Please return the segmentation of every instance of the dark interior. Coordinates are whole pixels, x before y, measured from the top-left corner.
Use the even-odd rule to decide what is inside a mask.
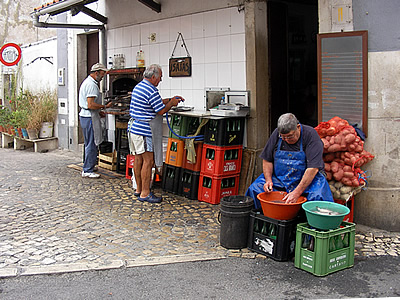
[[[271,107],[271,130],[275,129],[279,116],[284,113],[290,112],[296,115],[301,123],[315,126],[318,124],[317,95],[317,45],[316,36],[318,32],[318,4],[317,0],[282,1],[274,0],[268,2],[268,25],[269,47],[269,64]]]

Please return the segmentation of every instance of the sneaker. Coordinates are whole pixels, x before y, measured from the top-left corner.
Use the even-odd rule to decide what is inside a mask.
[[[160,203],[162,201],[162,197],[158,197],[156,196],[152,193],[150,193],[147,197],[143,198],[139,197],[138,200],[143,202],[146,201],[150,203]]]
[[[85,178],[85,177],[88,178],[98,178],[101,176],[98,174],[96,174],[92,172],[86,172],[82,171],[82,177]]]

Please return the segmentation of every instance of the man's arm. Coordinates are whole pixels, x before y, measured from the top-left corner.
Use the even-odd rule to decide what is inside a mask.
[[[269,192],[273,191],[272,190],[273,185],[272,180],[273,167],[273,163],[270,162],[266,160],[263,160],[263,172],[266,182],[264,185],[264,191]]]
[[[97,104],[95,101],[95,97],[87,97],[88,109],[94,110],[103,109],[104,109],[111,106],[112,104],[111,100],[107,105],[100,104]]]
[[[282,199],[286,201],[286,203],[295,203],[300,196],[301,196],[304,191],[311,183],[318,172],[318,168],[307,168],[299,184],[295,189],[295,190],[288,194]]]
[[[174,96],[173,98],[167,99],[169,98],[165,99],[162,100],[164,104],[165,104],[165,107],[161,110],[157,112],[158,114],[163,115],[164,113],[169,111],[173,106],[177,106],[181,101],[185,101],[184,100],[182,97],[178,96]],[[169,101],[166,103],[164,103],[165,100],[167,100]]]

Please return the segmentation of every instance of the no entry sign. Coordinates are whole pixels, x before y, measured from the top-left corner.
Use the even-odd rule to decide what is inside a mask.
[[[0,60],[3,64],[7,66],[11,66],[15,65],[20,61],[21,57],[21,49],[17,44],[13,43],[8,43],[4,45],[3,45],[0,50]]]

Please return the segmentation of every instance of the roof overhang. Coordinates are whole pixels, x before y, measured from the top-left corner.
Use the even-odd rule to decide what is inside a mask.
[[[35,9],[31,14],[33,21],[34,26],[38,27],[51,28],[63,28],[86,29],[104,29],[104,24],[107,24],[108,18],[86,7],[86,5],[97,1],[99,0],[54,0],[54,1],[43,5]],[[61,23],[57,23],[41,22],[40,19],[41,16],[54,16],[71,10],[72,15],[74,16],[81,12],[82,12],[100,22],[102,24],[81,24]]]

